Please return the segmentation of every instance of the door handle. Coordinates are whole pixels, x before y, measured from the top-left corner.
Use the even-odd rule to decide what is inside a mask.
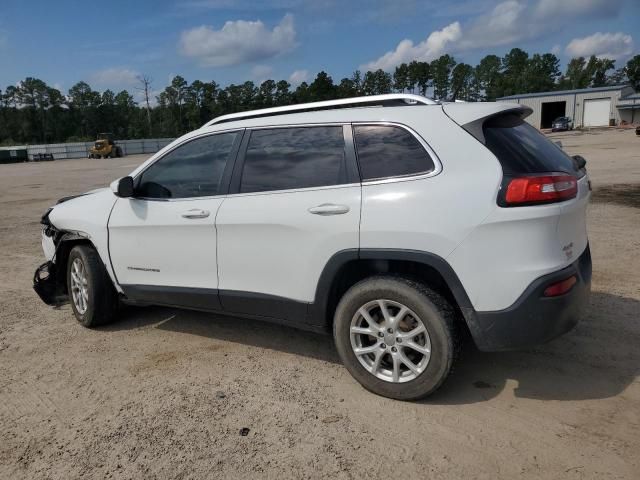
[[[309,208],[308,211],[312,214],[321,215],[323,216],[345,214],[351,209],[345,205],[332,204],[326,203],[313,207]]]
[[[189,219],[194,219],[205,218],[209,216],[210,212],[206,210],[198,209],[192,209],[185,212],[180,215],[184,218]]]

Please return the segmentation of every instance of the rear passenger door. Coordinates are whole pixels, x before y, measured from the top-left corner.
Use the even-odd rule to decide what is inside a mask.
[[[231,312],[278,318],[296,322],[304,322],[308,303],[313,302],[319,277],[330,258],[338,251],[358,250],[361,190],[352,144],[350,127],[338,125],[267,128],[247,130],[234,171],[229,195],[224,201],[217,215],[219,292],[223,309]]]

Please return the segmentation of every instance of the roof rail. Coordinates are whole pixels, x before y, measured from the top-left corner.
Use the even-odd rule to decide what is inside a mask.
[[[326,110],[364,106],[389,106],[402,104],[413,105],[419,104],[426,105],[437,105],[439,102],[423,96],[411,94],[397,94],[390,94],[356,97],[333,100],[291,105],[234,113],[220,116],[213,119],[203,125],[205,127],[226,122],[244,119],[281,115],[293,113],[309,111]]]

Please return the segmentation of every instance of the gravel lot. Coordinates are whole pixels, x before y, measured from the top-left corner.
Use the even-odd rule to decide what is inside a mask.
[[[404,403],[377,397],[363,390],[340,364],[330,338],[252,321],[163,308],[128,308],[119,324],[91,331],[76,323],[68,306],[53,310],[41,303],[31,288],[33,270],[42,262],[39,217],[57,198],[102,186],[134,169],[145,157],[104,160],[74,160],[0,166],[0,425],[0,478],[387,478],[593,478],[640,479],[640,141],[631,130],[554,134],[569,152],[585,155],[595,189],[588,220],[594,266],[592,305],[577,329],[545,346],[523,352],[485,354],[468,345],[456,372],[436,395],[421,403]]]

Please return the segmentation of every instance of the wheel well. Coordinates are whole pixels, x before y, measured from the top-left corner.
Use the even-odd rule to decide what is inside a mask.
[[[407,260],[356,259],[346,263],[339,269],[334,278],[330,288],[325,312],[327,325],[332,325],[335,311],[338,303],[346,291],[356,283],[366,278],[377,275],[399,276],[415,280],[426,285],[444,297],[456,310],[458,320],[466,326],[463,316],[457,301],[451,289],[442,275],[436,268],[424,263]]]

